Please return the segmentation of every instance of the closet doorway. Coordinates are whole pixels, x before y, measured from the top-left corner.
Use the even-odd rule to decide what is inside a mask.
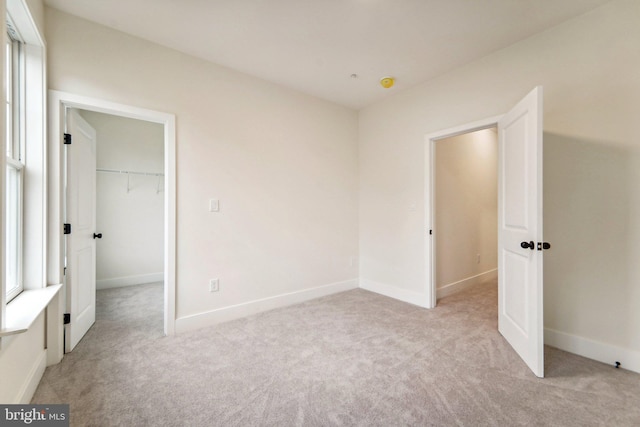
[[[437,232],[434,239],[436,299],[441,298],[485,282],[497,279],[498,253],[497,241],[498,229],[497,209],[498,205],[497,163],[498,139],[496,126],[438,140],[434,143],[435,165],[435,179],[434,228]]]
[[[436,226],[436,145],[440,140],[494,127],[498,134],[497,159],[497,222],[498,330],[525,362],[536,376],[544,377],[544,324],[542,300],[544,280],[543,251],[551,247],[543,238],[543,188],[542,184],[543,172],[543,87],[537,86],[503,115],[441,131],[426,136],[425,165],[425,222],[429,235],[425,245],[427,286],[426,307],[432,308],[436,306],[436,252],[438,236]]]
[[[97,172],[96,162],[96,140],[77,126],[72,130],[75,118],[91,127],[79,112],[100,113],[159,125],[162,130],[162,140],[160,144],[163,154],[162,167],[158,170],[114,168],[125,181],[122,190],[126,194],[128,188],[131,195],[134,188],[142,189],[140,181],[135,182],[135,177],[150,179],[154,182],[150,196],[160,198],[163,209],[162,229],[159,233],[162,258],[162,333],[169,336],[175,334],[176,267],[176,155],[175,115],[59,91],[51,90],[49,94],[49,159],[50,193],[48,222],[50,230],[61,230],[51,233],[48,245],[49,262],[48,275],[50,281],[65,283],[66,305],[65,325],[59,336],[63,337],[65,352],[70,352],[85,334],[95,318],[96,294],[96,263],[88,263],[90,256],[76,257],[67,245],[75,239],[92,241],[94,249],[107,238],[107,233],[92,226],[90,232],[85,232],[83,225],[89,221],[85,210],[72,205],[79,200],[88,207],[92,198],[96,207],[97,179],[104,179],[97,174],[117,174],[110,171]],[[103,276],[101,285],[127,284],[126,279],[131,284],[135,275],[146,280],[158,278],[158,270],[135,274],[130,271],[129,276],[109,277]],[[90,179],[75,179],[79,172]],[[67,224],[73,216],[77,224]],[[137,175],[123,172],[142,172]],[[127,185],[126,175],[131,175]],[[103,165],[100,169],[112,169]],[[64,232],[59,226],[64,223]]]
[[[101,237],[97,238],[96,286],[98,290],[123,287],[163,281],[164,163],[164,130],[161,124],[80,109],[80,114],[96,132],[97,139],[96,166],[96,228]]]
[[[96,320],[126,324],[127,330],[139,336],[155,336],[163,334],[164,245],[164,125],[157,123],[86,110],[78,110],[79,114],[96,132]]]

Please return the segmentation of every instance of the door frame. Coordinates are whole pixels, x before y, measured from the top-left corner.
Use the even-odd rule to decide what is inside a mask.
[[[64,174],[62,140],[65,127],[65,108],[75,108],[162,124],[164,128],[164,287],[164,335],[175,335],[176,303],[176,123],[175,115],[60,91],[48,90],[48,108],[49,114],[48,125],[48,155],[49,177],[48,183],[49,201],[49,233],[47,246],[49,259],[47,276],[50,283],[64,283],[64,239],[61,228],[65,202],[63,191]]]
[[[435,308],[437,303],[435,267],[436,263],[435,242],[437,235],[435,228],[435,207],[436,171],[435,145],[437,141],[444,139],[494,127],[497,127],[499,122],[503,115],[491,117],[454,127],[434,132],[425,136],[425,175],[424,179],[425,185],[425,224],[425,232],[427,237],[425,241],[425,293],[426,297],[425,308]]]

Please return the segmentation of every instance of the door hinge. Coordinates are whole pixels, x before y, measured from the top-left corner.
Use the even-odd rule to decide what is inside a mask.
[[[72,144],[72,135],[67,133],[64,133],[63,143],[66,145],[68,145]]]
[[[65,313],[63,316],[63,324],[70,324],[71,320],[70,313]]]
[[[433,234],[433,230],[431,228],[429,231],[429,235],[432,235]]]
[[[68,235],[66,234],[71,234],[71,224],[65,223],[63,229],[63,234]]]

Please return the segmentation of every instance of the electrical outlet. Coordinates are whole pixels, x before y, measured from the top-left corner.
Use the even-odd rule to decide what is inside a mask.
[[[209,211],[212,212],[219,212],[220,209],[219,200],[215,199],[210,199],[209,202]]]
[[[209,283],[209,291],[212,292],[218,292],[219,290],[219,279],[211,279]]]

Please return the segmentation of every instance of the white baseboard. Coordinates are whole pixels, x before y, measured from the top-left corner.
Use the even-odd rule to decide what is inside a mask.
[[[38,386],[46,368],[47,356],[47,350],[43,349],[36,362],[32,367],[25,382],[18,393],[16,404],[29,404]]]
[[[161,273],[153,273],[140,275],[120,277],[108,279],[96,280],[96,289],[103,289],[116,288],[156,282],[162,282],[164,279],[164,273],[160,272]]]
[[[635,372],[640,373],[640,351],[620,347],[596,341],[586,338],[546,328],[544,338],[545,344],[559,349],[614,366],[616,361],[621,363],[620,367]]]
[[[337,293],[358,288],[358,279],[353,279],[347,281],[335,283],[305,290],[293,292],[222,308],[176,319],[175,329],[176,333],[180,333],[205,327],[252,315],[262,312],[303,302],[313,299]]]
[[[436,289],[436,298],[439,299],[447,296],[464,290],[474,286],[481,283],[497,278],[497,268],[479,274],[474,276],[469,277],[459,281],[444,285]]]
[[[403,289],[390,285],[376,282],[366,279],[360,279],[360,288],[408,303],[422,307],[427,307],[427,297],[425,294]]]

